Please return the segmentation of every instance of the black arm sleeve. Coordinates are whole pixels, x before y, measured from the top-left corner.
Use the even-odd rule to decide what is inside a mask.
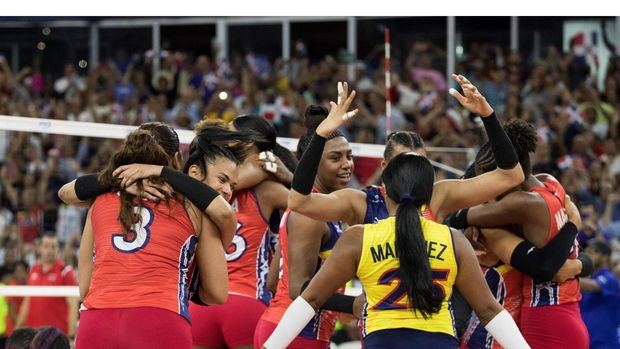
[[[464,209],[462,209],[453,214],[452,215],[447,223],[450,227],[458,229],[465,229],[470,226],[469,225],[467,220],[468,208]]]
[[[516,247],[512,254],[510,263],[512,267],[540,281],[550,281],[564,264],[570,253],[578,232],[577,228],[573,223],[569,222],[563,226],[563,227],[556,236],[551,239],[544,247],[540,249],[536,247],[528,241],[523,241]]]
[[[219,194],[219,193],[208,186],[184,173],[174,170],[170,167],[164,166],[161,173],[161,178],[171,185],[175,190],[185,197],[199,209],[204,212],[210,204]]]
[[[346,295],[338,293],[335,293],[331,295],[321,307],[321,309],[335,311],[349,314],[353,314],[353,304],[356,297]],[[308,279],[301,287],[300,294],[304,291],[310,282]]]
[[[577,258],[579,260],[582,262],[582,270],[580,274],[577,276],[582,277],[588,277],[593,273],[594,269],[593,263],[592,260],[588,255],[584,253],[580,253]]]
[[[96,197],[105,193],[111,189],[108,187],[101,186],[98,181],[98,174],[95,173],[81,176],[77,178],[74,187],[76,195],[80,201],[85,201],[96,198]]]
[[[307,195],[311,193],[313,184],[327,139],[318,135],[315,132],[310,142],[296,168],[291,185],[291,188],[303,195]]]
[[[493,114],[487,117],[481,117],[490,142],[497,166],[502,169],[510,169],[515,167],[519,161],[515,150],[509,138],[501,126],[494,112]]]

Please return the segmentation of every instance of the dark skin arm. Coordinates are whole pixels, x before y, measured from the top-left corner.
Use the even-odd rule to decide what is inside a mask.
[[[509,194],[498,201],[470,208],[467,216],[467,220],[470,225],[485,228],[499,227],[513,225],[519,225],[525,238],[538,247],[543,247],[546,241],[550,223],[550,219],[547,206],[544,200],[541,196],[535,193],[517,191]]]
[[[350,225],[359,224],[363,223],[364,217],[366,213],[366,194],[360,190],[349,188],[345,188],[333,192],[329,194],[316,193],[312,193],[308,195],[303,195],[291,188],[288,199],[288,206],[290,209],[318,220],[329,221],[343,221]]]
[[[274,210],[285,210],[287,206],[289,190],[283,185],[277,182],[266,180],[255,187],[255,191],[258,197],[259,205],[261,210],[266,217],[266,218],[270,217]]]
[[[355,277],[361,254],[363,237],[363,225],[357,225],[348,228],[338,240],[330,256],[311,281],[308,286],[301,295],[317,312],[329,297],[347,282]]]
[[[454,241],[456,257],[458,265],[458,274],[455,281],[455,284],[468,303],[475,312],[482,324],[485,325],[495,317],[498,313],[502,311],[502,307],[493,296],[483,276],[475,254],[473,249],[463,234],[455,230],[451,229],[452,236]]]
[[[292,211],[289,216],[287,224],[288,236],[288,268],[289,295],[291,299],[295,299],[300,293],[302,285],[308,280],[312,278],[316,270],[318,257],[323,237],[328,233],[328,228],[325,222],[317,221]]]

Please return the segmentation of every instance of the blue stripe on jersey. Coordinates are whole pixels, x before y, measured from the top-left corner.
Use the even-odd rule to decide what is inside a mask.
[[[179,314],[186,318],[189,321],[191,321],[189,311],[190,281],[188,275],[190,266],[194,258],[196,245],[198,238],[194,235],[190,235],[181,248],[180,252],[178,265],[179,269],[178,288]]]
[[[378,222],[380,220],[385,219],[389,217],[386,204],[380,188],[381,187],[371,186],[361,190],[366,193],[366,202],[367,206],[364,220],[363,224],[370,224]]]
[[[534,297],[532,297],[532,302],[531,306],[536,307],[551,305],[557,305],[559,302],[559,284],[555,282],[536,282],[536,280],[533,280],[532,290]]]
[[[261,301],[266,305],[268,305],[271,298],[271,294],[267,287],[267,280],[269,269],[270,244],[271,238],[271,232],[270,228],[267,228],[264,234],[257,252],[257,260],[256,262],[257,266],[256,271],[257,283],[256,287],[257,291],[256,298]]]
[[[475,328],[468,339],[467,344],[468,348],[481,348],[488,349],[493,347],[494,339],[479,321],[475,313],[472,313],[472,318],[470,321],[470,326],[475,326]],[[501,274],[494,268],[490,267],[484,272],[485,279],[492,293],[497,301],[502,305],[505,299],[506,293],[506,288]]]
[[[327,222],[328,227],[330,232],[330,236],[328,241],[320,248],[320,252],[328,251],[332,249],[342,234],[342,227],[340,222]]]

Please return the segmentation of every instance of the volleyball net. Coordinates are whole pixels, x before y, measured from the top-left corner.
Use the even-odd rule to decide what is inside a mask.
[[[0,131],[12,131],[32,133],[54,134],[71,136],[116,139],[123,139],[138,127],[134,126],[48,119],[47,119],[0,115]],[[9,297],[79,297],[79,290],[77,286],[14,286],[2,285],[0,289],[0,296]],[[350,143],[354,156],[378,159],[382,159],[385,146],[377,144]],[[465,153],[469,160],[473,160],[475,153],[474,148],[426,147],[426,152],[457,153]],[[176,129],[181,144],[189,144],[196,135],[192,130]],[[459,177],[464,173],[462,170],[436,161],[430,160],[435,167],[454,174]],[[277,140],[279,144],[292,151],[296,151],[298,139],[279,137]],[[358,287],[347,289],[347,293],[360,294]]]

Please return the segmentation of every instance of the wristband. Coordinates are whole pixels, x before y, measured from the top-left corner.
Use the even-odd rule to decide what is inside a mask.
[[[110,188],[101,186],[98,181],[98,174],[91,174],[87,175],[84,175],[77,178],[74,187],[77,198],[82,201],[85,201],[96,198],[98,196],[106,193]]]
[[[161,172],[161,178],[171,185],[175,190],[186,198],[198,208],[204,212],[211,203],[220,194],[210,187],[184,173],[174,170],[168,166],[164,166]]]
[[[489,117],[481,117],[486,131],[487,133],[497,166],[502,169],[512,169],[519,163],[519,159],[513,145],[504,130],[501,126],[494,112]]]
[[[314,134],[307,148],[297,166],[292,181],[291,188],[303,195],[308,195],[311,193],[318,168],[327,139],[315,133]]]

